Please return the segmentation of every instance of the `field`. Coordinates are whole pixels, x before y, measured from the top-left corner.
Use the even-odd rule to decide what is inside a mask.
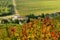
[[[16,0],[16,3],[17,7],[16,7],[18,11],[20,14],[21,15],[25,15],[32,14],[32,13],[36,15],[38,15],[42,13],[46,13],[44,14],[49,13],[53,13],[59,11],[60,11],[60,4],[59,6],[60,2],[59,0]]]

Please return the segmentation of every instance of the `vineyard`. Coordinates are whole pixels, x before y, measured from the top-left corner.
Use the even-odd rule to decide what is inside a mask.
[[[15,0],[16,8],[19,14],[18,14],[23,16],[31,14],[40,15],[41,13],[45,13],[46,14],[46,13],[49,13],[50,14],[51,13],[59,12],[60,11],[60,5],[59,4],[60,4],[60,1],[59,0],[30,0],[28,1],[28,0]],[[2,16],[5,16],[5,15],[10,15],[11,13],[14,13],[14,10],[13,9],[15,9],[15,8],[13,8],[13,0],[0,0],[0,17],[2,15]],[[10,6],[10,7],[9,6]],[[11,11],[12,10],[12,11]]]
[[[30,20],[30,22],[28,23],[24,23],[23,25],[15,24],[16,25],[10,24],[0,25],[0,40],[60,40],[60,23],[58,19],[57,22],[54,18],[50,18],[46,17],[45,18],[35,19]]]
[[[9,5],[10,4],[12,4],[12,0],[0,0],[0,7],[5,7]]]
[[[60,40],[60,6],[59,3],[60,5],[60,0],[0,0],[0,40]]]
[[[4,16],[12,14],[13,11],[12,6],[13,8],[12,4],[12,0],[0,0],[0,16]]]
[[[42,13],[46,13],[44,14],[48,13],[52,13],[59,12],[60,11],[60,7],[59,3],[60,5],[60,0],[16,0],[16,3],[17,7],[16,7],[18,11],[20,14],[20,15],[24,16],[25,15],[32,14],[32,13],[36,15],[38,15]]]

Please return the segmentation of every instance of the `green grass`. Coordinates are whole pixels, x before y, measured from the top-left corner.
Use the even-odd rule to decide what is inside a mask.
[[[54,1],[50,0],[52,1],[44,0],[16,0],[17,8],[17,9],[20,14],[21,15],[25,15],[33,13],[39,15],[41,13],[48,13],[55,12],[60,10],[60,4],[59,6],[60,2],[59,0],[52,0]]]

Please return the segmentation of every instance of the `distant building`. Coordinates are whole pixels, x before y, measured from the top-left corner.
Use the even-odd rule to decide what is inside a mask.
[[[22,20],[26,20],[27,18],[28,17],[19,16],[17,15],[13,17],[12,20],[17,20],[15,19]]]

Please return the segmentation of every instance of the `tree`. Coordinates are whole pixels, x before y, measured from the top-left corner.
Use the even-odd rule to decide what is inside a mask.
[[[2,19],[1,23],[4,24],[10,23],[7,21],[9,20],[4,19]]]
[[[45,17],[44,13],[42,13],[41,16],[43,19]]]

